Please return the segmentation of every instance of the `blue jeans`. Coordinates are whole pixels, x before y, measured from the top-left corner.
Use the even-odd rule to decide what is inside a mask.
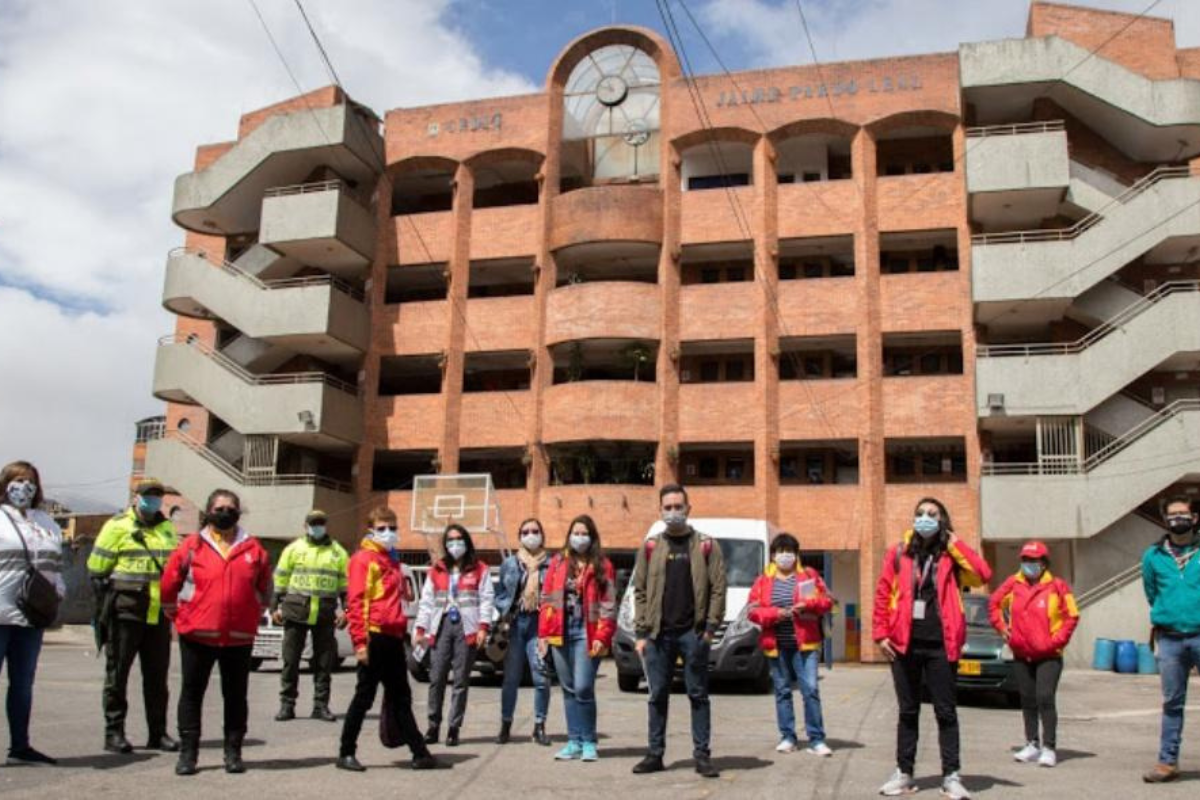
[[[825,738],[818,682],[818,670],[821,650],[801,651],[793,647],[779,649],[778,657],[768,658],[774,687],[777,723],[781,737],[794,743],[798,741],[795,729],[795,716],[793,704],[793,684],[798,683],[802,695],[806,733],[810,746],[824,742]]]
[[[1172,637],[1160,635],[1157,640],[1157,660],[1160,673],[1163,698],[1163,707],[1159,758],[1160,763],[1174,765],[1178,763],[1189,677],[1192,670],[1200,667],[1200,633],[1186,637]]]
[[[710,646],[701,635],[692,630],[663,631],[658,637],[647,639],[644,654],[644,666],[647,678],[649,697],[649,754],[661,758],[665,752],[667,722],[670,692],[676,660],[682,657],[685,685],[691,707],[691,725],[693,741],[693,757],[707,759],[710,755],[711,721],[710,715],[708,661]]]
[[[7,720],[11,739],[10,752],[19,751],[29,747],[29,733],[33,696],[33,687],[38,659],[42,645],[43,633],[42,629],[13,625],[0,625],[0,670],[7,664],[8,684],[6,703]]]
[[[563,646],[551,648],[557,676],[563,691],[568,735],[570,742],[595,744],[597,740],[597,709],[594,691],[598,660],[589,656],[585,621],[581,618],[573,616],[569,619]]]
[[[518,690],[526,663],[530,667],[534,688],[534,711],[536,723],[544,723],[548,713],[550,698],[550,685],[545,675],[538,665],[539,661],[537,654],[538,614],[519,612],[513,620],[508,646],[504,662],[501,701],[501,722],[512,722],[517,701]]]

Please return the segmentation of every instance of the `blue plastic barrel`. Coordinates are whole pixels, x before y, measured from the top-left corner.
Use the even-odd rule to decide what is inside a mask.
[[[1097,638],[1094,643],[1093,669],[1103,671],[1113,671],[1115,662],[1115,641],[1104,638]]]
[[[1115,668],[1118,673],[1132,674],[1137,672],[1139,660],[1137,647],[1136,643],[1131,640],[1121,640],[1116,643]]]
[[[1156,659],[1149,645],[1144,643],[1137,643],[1138,659],[1138,674],[1157,674],[1158,671]]]

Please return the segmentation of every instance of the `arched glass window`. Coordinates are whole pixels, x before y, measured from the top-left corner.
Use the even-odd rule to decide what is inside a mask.
[[[610,45],[598,49],[587,55],[571,72],[564,89],[563,158],[564,181],[584,185],[633,179],[655,179],[659,173],[660,79],[657,65],[647,53],[630,45]]]

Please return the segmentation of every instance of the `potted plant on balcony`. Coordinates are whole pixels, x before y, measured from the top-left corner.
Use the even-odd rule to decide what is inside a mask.
[[[652,363],[653,355],[650,347],[643,342],[637,341],[627,345],[620,350],[619,354],[623,362],[633,370],[633,378],[635,382],[639,380],[641,368]]]

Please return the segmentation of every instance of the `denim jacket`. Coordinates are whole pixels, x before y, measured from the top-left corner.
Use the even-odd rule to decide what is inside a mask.
[[[495,597],[495,607],[500,615],[504,616],[515,610],[521,594],[525,580],[525,568],[518,556],[514,554],[507,557],[502,563],[500,567],[498,588]],[[540,566],[539,572],[543,583],[550,558],[546,557]],[[538,609],[534,608],[527,613],[536,614]]]

